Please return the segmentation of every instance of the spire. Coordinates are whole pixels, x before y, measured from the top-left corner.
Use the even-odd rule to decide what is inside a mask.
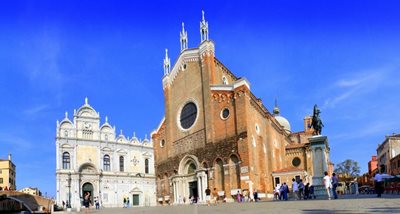
[[[170,71],[170,58],[168,56],[168,49],[165,49],[165,53],[164,66],[164,75],[168,75]]]
[[[68,119],[68,112],[66,110],[65,115],[65,119]]]
[[[280,113],[280,111],[277,103],[277,99],[275,97],[275,106],[273,110],[274,115],[279,115]]]
[[[204,14],[204,10],[202,10],[202,21],[200,23],[200,28],[201,38],[201,42],[208,40],[209,40],[208,27],[208,23],[205,19]]]
[[[85,105],[88,105],[88,97],[85,97]]]
[[[186,49],[188,48],[188,40],[187,31],[185,31],[184,26],[184,22],[182,22],[182,31],[180,33],[180,38],[181,48],[181,52]]]
[[[105,116],[105,123],[108,123],[108,116]]]

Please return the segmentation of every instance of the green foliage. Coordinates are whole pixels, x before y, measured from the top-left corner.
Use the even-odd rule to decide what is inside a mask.
[[[358,166],[358,162],[355,161],[350,159],[348,159],[336,165],[334,172],[337,174],[341,174],[347,177],[355,177],[359,176],[360,171],[360,167]]]

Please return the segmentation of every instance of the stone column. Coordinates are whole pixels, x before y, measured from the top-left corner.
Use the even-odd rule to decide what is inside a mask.
[[[178,199],[180,199],[181,191],[180,191],[181,189],[180,184],[181,186],[180,179],[181,178],[177,178],[176,181],[176,189],[177,203],[181,203],[182,202]]]
[[[79,207],[79,210],[81,206],[80,199],[81,194],[80,190],[79,175],[72,175],[71,178],[72,176],[71,186],[72,184],[71,191],[71,200],[73,200],[74,208],[78,209]]]
[[[59,143],[57,140],[56,149],[56,169],[59,169],[63,167],[60,167],[60,162],[59,164],[60,160],[59,162],[60,157],[59,150]],[[61,156],[62,158],[62,155]],[[71,156],[70,157],[71,159]]]
[[[173,203],[175,203],[176,199],[175,201],[176,197],[175,182],[172,178],[171,180],[172,184],[173,196]]]
[[[314,192],[317,197],[327,197],[327,195],[324,184],[323,183],[324,172],[328,170],[328,165],[329,155],[328,158],[329,152],[329,147],[327,138],[328,137],[319,135],[317,136],[310,137],[309,140],[311,146],[312,154],[313,171],[312,174],[312,184],[314,187]]]
[[[175,178],[173,179],[173,183],[174,189],[173,187],[174,191],[174,204],[178,204],[179,202],[179,193],[178,186],[179,184],[177,178]]]
[[[198,173],[197,178],[198,192],[199,201],[203,201],[202,189],[201,178],[201,177]]]
[[[204,192],[203,190],[204,197],[205,199],[205,189],[210,187],[208,187],[207,179],[207,175],[203,172],[202,179],[203,184],[203,188]]]

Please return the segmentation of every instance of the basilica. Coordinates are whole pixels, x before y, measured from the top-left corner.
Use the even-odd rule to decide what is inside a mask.
[[[220,199],[228,201],[233,200],[238,192],[246,192],[251,196],[253,191],[257,191],[259,197],[267,197],[271,195],[275,186],[285,182],[290,186],[293,178],[312,183],[314,172],[326,170],[329,165],[329,147],[326,140],[323,147],[313,147],[313,129],[311,125],[312,118],[306,115],[304,119],[304,129],[297,132],[292,131],[289,121],[282,116],[277,104],[272,112],[265,107],[260,98],[253,94],[250,83],[245,77],[238,77],[223,64],[215,55],[215,44],[209,37],[209,29],[204,13],[200,22],[200,44],[193,48],[188,48],[188,35],[183,24],[180,34],[181,51],[175,63],[171,64],[166,50],[164,62],[164,75],[162,79],[165,115],[158,126],[152,133],[154,148],[157,203],[161,204],[170,203],[189,203],[189,198],[195,198],[201,202],[205,202],[205,190],[215,188]]]
[[[99,201],[100,205],[104,207],[122,207],[124,199],[132,206],[152,206],[156,204],[156,191],[154,165],[154,158],[153,145],[150,139],[139,140],[135,135],[131,138],[127,137],[121,131],[117,136],[115,128],[110,125],[107,116],[102,124],[100,120],[100,115],[88,102],[87,97],[84,104],[78,110],[74,110],[73,118],[71,121],[66,112],[64,119],[61,122],[57,121],[56,134],[56,190],[57,204],[61,205],[65,203],[73,208],[78,208],[82,206],[83,196],[88,192],[90,193],[92,202]]]

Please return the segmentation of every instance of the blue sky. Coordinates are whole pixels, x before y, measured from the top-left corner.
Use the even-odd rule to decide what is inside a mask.
[[[398,12],[399,4],[394,2],[360,1],[266,1],[165,1],[142,3],[107,1],[9,1],[0,3],[0,157],[6,158],[10,151],[17,166],[17,187],[36,186],[49,195],[55,195],[55,142],[56,120],[61,120],[67,110],[71,116],[74,108],[79,108],[87,95],[91,105],[101,113],[102,119],[107,115],[110,123],[129,136],[134,132],[142,138],[157,126],[164,114],[162,84],[164,49],[168,47],[171,61],[175,61],[179,52],[179,32],[183,21],[189,37],[189,47],[197,47],[200,41],[199,25],[202,8],[206,13],[210,35],[216,46],[216,55],[235,75],[245,77],[250,81],[253,92],[271,111],[276,97],[282,114],[291,122],[293,132],[303,129],[303,117],[312,113],[313,104],[318,104],[322,111],[321,116],[325,125],[323,132],[329,138],[332,162],[338,163],[348,158],[358,161],[364,173],[367,169],[367,162],[376,152],[377,144],[383,141],[385,135],[400,132],[399,90],[400,84],[400,16]]]

